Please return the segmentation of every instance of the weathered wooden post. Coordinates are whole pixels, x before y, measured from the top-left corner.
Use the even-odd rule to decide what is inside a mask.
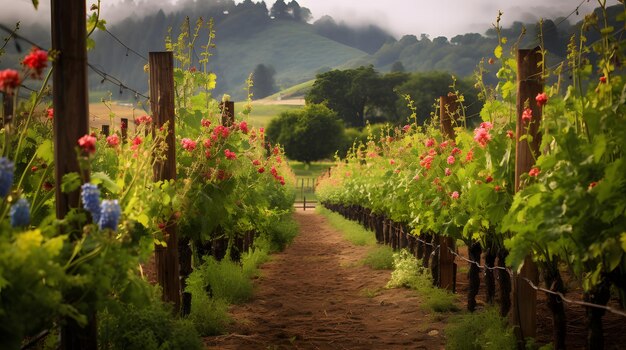
[[[232,101],[224,101],[220,103],[220,107],[222,118],[221,123],[222,121],[222,125],[226,126],[230,126],[234,124],[235,118],[235,113],[234,102]]]
[[[518,70],[517,75],[518,84],[517,95],[516,159],[515,178],[515,190],[519,192],[521,185],[520,178],[522,174],[528,173],[534,164],[534,156],[538,156],[541,139],[539,132],[539,126],[543,110],[535,102],[535,97],[543,91],[543,81],[541,65],[542,58],[541,49],[538,47],[533,49],[518,50],[517,63]],[[536,336],[536,291],[523,278],[527,278],[537,285],[538,279],[538,271],[537,267],[530,257],[526,257],[521,271],[513,277],[512,300],[513,304],[512,317],[518,339],[522,345],[526,338]],[[526,108],[530,108],[533,116],[531,122],[524,122],[522,115]],[[528,139],[519,140],[524,135],[530,135],[532,142]]]
[[[160,128],[166,125],[167,129],[166,139],[167,147],[165,158],[154,165],[154,181],[176,180],[176,159],[174,99],[175,95],[173,75],[174,71],[173,52],[149,52],[150,90],[151,109],[154,119],[154,128]],[[174,304],[174,311],[179,313],[181,302],[181,290],[179,264],[177,228],[176,223],[170,220],[163,231],[165,241],[168,246],[155,245],[155,258],[157,274],[157,280],[163,291],[163,301]]]
[[[456,283],[456,270],[455,257],[450,250],[455,251],[455,241],[453,237],[438,236],[438,242],[440,246],[439,253],[439,271],[438,286],[454,292]],[[451,140],[455,140],[455,134],[453,122],[458,105],[457,99],[456,95],[440,96],[440,123],[443,136]]]
[[[51,29],[52,49],[59,53],[53,64],[53,104],[55,111],[53,122],[55,170],[56,186],[55,190],[56,204],[56,215],[58,219],[63,219],[71,208],[79,208],[80,194],[78,190],[65,194],[61,189],[62,178],[65,174],[81,172],[76,152],[77,140],[89,132],[88,106],[86,31],[86,1],[71,1],[51,0]],[[88,310],[87,315],[88,324],[84,327],[80,327],[76,321],[70,318],[65,318],[61,331],[61,348],[66,350],[71,349],[82,349],[93,350],[97,349],[97,332],[95,310]],[[89,177],[89,173],[85,171],[81,174],[85,182]]]
[[[101,133],[106,137],[108,137],[110,133],[110,129],[109,125],[103,124],[101,127]]]

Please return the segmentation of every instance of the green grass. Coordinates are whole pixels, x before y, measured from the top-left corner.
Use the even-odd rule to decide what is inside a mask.
[[[333,227],[341,232],[344,238],[353,244],[359,246],[376,246],[376,239],[373,232],[365,229],[357,223],[345,219],[340,215],[320,206],[316,206],[316,211],[325,217]]]
[[[511,328],[507,327],[506,320],[500,317],[498,311],[494,308],[489,308],[480,312],[466,313],[449,319],[449,324],[444,331],[447,339],[446,349],[453,350],[499,350],[516,349],[516,339]]]
[[[282,90],[276,93],[265,98],[271,100],[277,100],[280,95],[280,99],[286,99],[303,98],[307,92],[311,89],[316,79],[312,79],[305,82],[294,85],[288,88]]]
[[[305,177],[317,178],[335,164],[332,162],[314,162],[308,165],[304,163],[295,161],[290,161],[289,163],[294,172],[296,176],[307,178]]]
[[[266,127],[272,119],[276,117],[281,113],[287,111],[297,110],[303,107],[302,106],[294,105],[266,104],[260,104],[253,101],[252,104],[252,110],[248,121],[252,126],[257,127]],[[235,102],[235,112],[237,113],[242,110],[247,102]]]
[[[393,269],[393,250],[391,247],[383,245],[377,245],[375,248],[369,251],[366,257],[363,261],[363,264],[373,269],[378,270],[389,270]]]

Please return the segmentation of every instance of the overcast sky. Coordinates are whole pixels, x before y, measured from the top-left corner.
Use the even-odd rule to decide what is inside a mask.
[[[503,22],[504,27],[516,20],[534,21],[540,18],[554,18],[568,15],[581,3],[579,15],[574,14],[569,18],[573,22],[582,19],[585,14],[598,5],[596,0],[431,0],[298,0],[299,5],[310,9],[315,19],[328,14],[337,20],[355,24],[373,22],[386,29],[397,37],[407,34],[419,35],[423,33],[428,34],[432,37],[441,36],[451,37],[455,35],[470,32],[483,33],[490,28],[500,9],[504,13]],[[177,2],[183,0],[102,0],[103,17],[110,22],[114,22],[122,17],[132,13],[151,13],[163,7],[166,12],[175,9]],[[0,22],[8,24],[20,20],[26,24],[35,20],[49,23],[49,0],[41,0],[40,11],[33,11],[31,0],[0,0]],[[617,0],[607,0],[608,5],[617,4]],[[266,1],[269,9],[275,0]],[[216,1],[214,0],[195,0],[199,1]],[[140,1],[142,6],[136,7]]]

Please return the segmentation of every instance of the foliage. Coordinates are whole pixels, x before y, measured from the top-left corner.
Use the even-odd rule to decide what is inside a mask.
[[[261,99],[266,97],[276,92],[276,88],[275,83],[274,76],[276,72],[273,66],[270,65],[258,64],[254,70],[252,75],[254,82],[251,91],[255,99]]]
[[[268,140],[280,144],[285,148],[285,154],[291,159],[308,163],[329,157],[335,153],[344,139],[344,129],[342,124],[336,117],[335,113],[323,105],[314,104],[305,106],[302,110],[293,112],[284,112],[277,118],[271,121],[267,129]]]
[[[346,240],[357,246],[373,246],[377,243],[375,237],[372,232],[365,229],[357,223],[345,219],[341,216],[326,209],[321,206],[317,206],[316,211],[326,217],[330,224],[341,232]]]
[[[393,269],[393,249],[390,247],[381,245],[377,245],[376,247],[367,252],[367,256],[363,260],[363,264],[373,269],[378,270],[389,270]]]
[[[467,313],[450,318],[450,323],[446,328],[445,332],[446,338],[446,349],[457,350],[478,350],[517,349],[517,341],[512,329],[507,326],[506,320],[500,317],[497,310],[493,308],[489,308],[484,310],[472,313]]]

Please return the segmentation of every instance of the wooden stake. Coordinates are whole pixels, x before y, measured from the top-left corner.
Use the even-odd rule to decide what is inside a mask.
[[[235,116],[234,102],[232,101],[224,101],[226,102],[221,102],[219,106],[222,114],[222,119],[221,121],[223,126],[229,126],[233,125],[235,120],[234,116]]]
[[[166,125],[167,131],[166,139],[167,147],[164,160],[156,163],[154,169],[154,181],[176,180],[176,157],[174,99],[175,95],[173,75],[174,71],[173,52],[149,52],[150,92],[151,110],[153,115],[155,128],[160,128]],[[181,302],[181,290],[179,266],[178,241],[176,226],[176,222],[168,222],[164,231],[164,236],[167,246],[155,245],[155,257],[157,273],[157,280],[163,291],[163,301],[174,304],[175,313],[179,313]]]
[[[456,271],[455,257],[449,250],[455,251],[455,241],[453,237],[437,236],[440,247],[439,254],[439,265],[438,286],[453,292],[455,291],[456,277],[455,271]],[[440,96],[440,124],[443,135],[450,140],[455,140],[456,135],[454,129],[453,121],[457,115],[455,113],[458,107],[457,99],[457,95]]]
[[[538,130],[542,114],[541,108],[536,105],[535,98],[539,93],[543,92],[542,72],[540,64],[542,58],[541,49],[538,47],[530,50],[518,50],[517,65],[518,70],[517,77],[518,83],[517,100],[516,155],[515,188],[518,192],[521,187],[520,179],[521,175],[528,172],[533,166],[535,157],[539,155],[539,147],[542,140]],[[531,258],[527,257],[519,274],[514,275],[512,290],[512,320],[516,330],[516,334],[521,344],[527,337],[536,337],[536,291],[523,279],[526,278],[538,284],[538,270]],[[533,117],[530,123],[522,121],[522,113],[527,108],[531,108]],[[525,140],[519,140],[522,136],[527,134],[532,138],[532,142]]]
[[[106,137],[108,137],[110,133],[110,129],[109,125],[103,124],[101,128],[101,133]]]
[[[79,190],[64,194],[61,190],[61,180],[65,174],[76,172],[81,173],[76,150],[78,139],[89,132],[88,106],[86,31],[86,1],[73,1],[51,0],[51,29],[52,49],[59,53],[53,64],[53,106],[55,110],[55,116],[53,120],[56,191],[56,218],[63,219],[70,209],[79,207],[80,195]],[[61,332],[61,348],[66,350],[82,349],[93,350],[97,349],[97,332],[95,311],[87,311],[87,325],[81,328],[75,320],[65,317]],[[86,171],[82,171],[83,181],[88,181],[90,174]]]

